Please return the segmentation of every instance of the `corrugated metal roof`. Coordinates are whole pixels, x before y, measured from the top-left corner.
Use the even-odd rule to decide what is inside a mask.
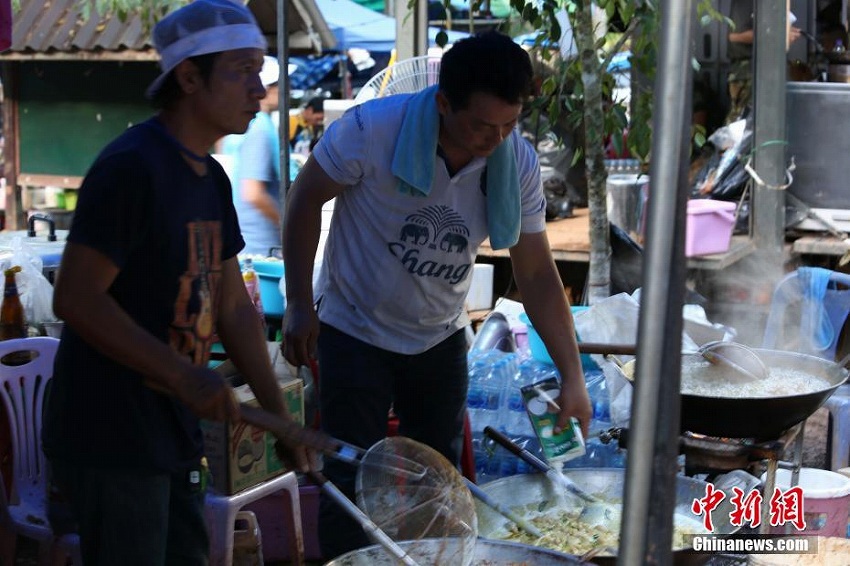
[[[154,60],[158,58],[150,43],[150,37],[139,15],[134,15],[123,22],[116,16],[101,16],[93,11],[88,19],[83,18],[79,0],[21,0],[19,10],[14,14],[12,46],[0,55],[0,59],[89,59],[96,58],[142,60]],[[334,47],[334,38],[313,0],[286,0],[290,45],[292,50],[315,50],[321,47]],[[269,38],[269,45],[274,48],[277,25],[276,0],[249,0],[248,5],[254,13],[263,31]]]

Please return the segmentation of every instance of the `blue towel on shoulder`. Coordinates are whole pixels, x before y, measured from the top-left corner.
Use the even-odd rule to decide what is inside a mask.
[[[434,85],[412,96],[397,139],[391,168],[392,174],[399,179],[398,190],[405,194],[426,196],[431,192],[439,131],[439,116],[435,96],[438,86]],[[512,143],[508,136],[487,159],[486,171],[488,232],[492,249],[504,249],[515,245],[519,239],[521,222],[520,190],[516,159]]]

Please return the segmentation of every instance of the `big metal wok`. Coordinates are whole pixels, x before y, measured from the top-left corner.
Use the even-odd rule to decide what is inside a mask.
[[[778,438],[782,433],[811,416],[848,377],[848,370],[836,363],[809,355],[778,350],[754,349],[768,368],[793,369],[827,381],[829,387],[810,393],[765,397],[716,397],[704,395],[681,394],[681,430],[716,437],[770,439]]]

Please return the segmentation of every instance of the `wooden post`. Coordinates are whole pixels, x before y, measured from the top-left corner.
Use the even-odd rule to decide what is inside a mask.
[[[2,75],[3,97],[3,131],[4,145],[3,154],[4,158],[3,173],[5,180],[5,229],[10,230],[16,230],[22,228],[25,224],[25,214],[22,208],[21,196],[18,184],[18,173],[20,168],[19,157],[19,122],[18,118],[19,84],[19,64],[14,62],[3,62],[0,71]]]

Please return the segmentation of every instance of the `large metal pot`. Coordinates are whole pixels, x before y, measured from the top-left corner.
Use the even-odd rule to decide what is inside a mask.
[[[483,484],[481,488],[496,501],[514,510],[526,506],[542,510],[557,507],[572,500],[559,496],[558,489],[543,474],[527,474],[507,477]],[[602,497],[607,501],[621,500],[625,481],[625,469],[586,468],[565,470],[565,474],[584,490],[592,494]],[[682,520],[697,521],[701,520],[691,512],[692,501],[705,496],[706,482],[683,476],[677,476],[675,515]],[[478,516],[479,537],[498,539],[504,536],[508,520],[500,514],[476,500],[476,509]],[[712,514],[713,525],[715,534],[731,534],[739,530],[730,521],[729,514],[732,509],[728,496]],[[696,553],[689,548],[673,548],[675,564],[699,564],[707,560],[708,556]],[[601,565],[614,563],[616,557],[603,552],[593,558],[593,562]],[[725,489],[723,484],[718,482],[719,489]]]
[[[474,558],[470,566],[505,566],[523,564],[538,566],[561,566],[582,564],[576,557],[533,546],[509,542],[484,539],[480,538],[476,541]],[[421,566],[440,566],[451,563],[443,559],[447,554],[452,555],[452,539],[427,539],[423,540],[399,542],[400,546]],[[381,547],[376,545],[349,552],[330,561],[325,566],[395,566],[397,562]]]
[[[710,436],[740,438],[774,439],[790,428],[811,416],[848,377],[848,371],[836,363],[809,355],[776,350],[754,349],[768,368],[792,368],[826,380],[831,385],[827,388],[813,393],[771,397],[715,397],[687,394],[681,395],[681,430]]]

